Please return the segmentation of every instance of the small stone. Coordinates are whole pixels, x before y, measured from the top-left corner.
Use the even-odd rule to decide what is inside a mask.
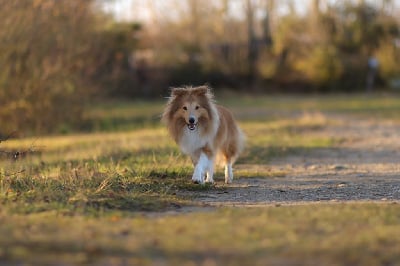
[[[307,168],[310,170],[316,170],[318,167],[318,165],[313,164],[306,167]]]
[[[333,165],[331,168],[332,170],[339,171],[343,170],[348,169],[348,167],[344,165]]]

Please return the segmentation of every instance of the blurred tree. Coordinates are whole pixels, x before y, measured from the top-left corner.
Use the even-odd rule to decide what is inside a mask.
[[[398,3],[392,0],[368,1],[344,1],[308,0],[309,5],[301,8],[292,0],[281,1],[269,0],[220,0],[212,1],[190,0],[171,0],[167,1],[145,1],[151,9],[152,18],[143,28],[138,46],[143,54],[150,54],[147,66],[151,69],[157,69],[165,75],[160,78],[154,70],[148,75],[158,77],[150,80],[164,80],[164,86],[186,83],[200,83],[210,82],[210,84],[247,87],[257,81],[259,88],[268,83],[268,88],[286,85],[303,90],[305,88],[319,91],[356,89],[365,88],[366,63],[368,56],[373,53],[379,53],[383,73],[396,73],[394,65],[388,58],[395,58],[399,47],[391,45],[398,39],[399,21],[394,10]]]
[[[152,6],[156,19],[151,20],[143,34],[142,43],[147,41],[147,48],[153,52],[152,61],[149,65],[154,68],[165,68],[164,73],[170,73],[167,83],[169,85],[178,85],[186,83],[203,84],[207,82],[213,83],[219,80],[227,80],[229,76],[240,75],[247,72],[247,64],[242,64],[243,60],[247,60],[247,44],[246,27],[241,20],[231,15],[238,10],[232,10],[231,1],[224,0],[212,1],[190,0],[173,0],[162,2],[163,10],[170,10],[170,12],[157,13],[156,7]]]
[[[334,83],[340,78],[343,69],[341,59],[340,52],[334,44],[334,40],[336,33],[335,23],[334,19],[329,12],[323,12],[321,9],[321,0],[312,0],[310,7],[308,21],[306,21],[307,29],[304,34],[302,42],[297,50],[299,51],[299,56],[294,63],[294,67],[308,78],[314,84],[317,89],[333,89]]]
[[[255,11],[256,7],[252,0],[246,0],[246,17],[247,23],[248,45],[248,72],[249,82],[252,87],[258,74],[257,62],[259,53],[259,48],[257,44],[257,40],[255,30]]]
[[[391,82],[395,80],[400,80],[400,39],[397,37],[400,35],[399,33],[395,34],[397,38],[394,36],[390,36],[394,33],[392,33],[384,40],[382,40],[379,46],[375,52],[375,56],[379,63],[379,69],[381,77],[385,79],[387,82]]]
[[[400,47],[399,20],[394,7],[399,3],[391,0],[369,1],[344,1],[310,0],[309,5],[300,9],[293,0],[282,1],[268,0],[218,0],[212,1],[190,0],[142,1],[148,9],[150,17],[144,24],[109,21],[93,4],[108,0],[20,0],[12,1],[0,0],[0,22],[4,25],[0,31],[0,37],[3,41],[0,45],[0,132],[4,134],[15,129],[39,132],[57,131],[79,121],[83,104],[93,94],[119,97],[154,96],[164,92],[166,87],[188,83],[247,88],[253,83],[255,88],[293,88],[297,90],[342,90],[364,88],[368,57],[373,54],[379,61],[381,76],[386,80],[396,77],[399,72],[397,61]]]
[[[145,95],[141,90],[147,80],[145,67],[140,59],[132,57],[134,52],[137,47],[142,25],[134,22],[130,23],[127,22],[111,23],[106,27],[98,31],[99,36],[98,41],[102,48],[97,54],[96,71],[92,83],[96,85],[105,96],[122,97],[132,97]]]
[[[91,89],[88,79],[96,71],[96,51],[101,50],[95,33],[96,25],[96,18],[92,11],[92,1],[64,0],[0,0],[0,22],[2,26],[0,30],[0,93],[0,134],[6,134],[15,130],[21,133],[33,133],[53,132],[65,129],[69,125],[78,122],[81,116],[82,106]]]

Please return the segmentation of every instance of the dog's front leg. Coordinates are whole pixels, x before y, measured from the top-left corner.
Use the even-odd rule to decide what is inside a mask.
[[[194,169],[194,172],[192,177],[192,181],[196,183],[204,184],[204,177],[207,169],[209,165],[209,158],[202,152],[201,152]]]

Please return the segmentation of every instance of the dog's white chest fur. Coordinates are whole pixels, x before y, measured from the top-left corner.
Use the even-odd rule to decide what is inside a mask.
[[[202,137],[200,136],[198,128],[194,130],[189,130],[186,126],[183,131],[183,133],[179,143],[179,145],[183,153],[188,155],[192,154],[197,150],[200,148],[204,147],[207,142],[207,138]]]

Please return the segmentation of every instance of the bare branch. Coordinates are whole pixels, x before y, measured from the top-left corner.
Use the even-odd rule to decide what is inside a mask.
[[[20,170],[20,171],[8,174],[5,174],[5,176],[10,177],[15,176],[19,174],[23,173],[27,170],[24,169]]]
[[[30,147],[24,150],[1,150],[0,148],[0,154],[6,154],[6,156],[11,158],[14,160],[24,157],[28,154],[33,153],[40,152],[40,146],[36,146],[34,145],[37,140],[37,139],[33,141]],[[0,139],[0,143],[6,141],[14,135],[15,135],[16,132],[14,131],[5,138],[4,139]]]
[[[11,132],[6,138],[3,139],[0,139],[0,143],[3,142],[7,141],[7,140],[16,134],[16,131]]]

